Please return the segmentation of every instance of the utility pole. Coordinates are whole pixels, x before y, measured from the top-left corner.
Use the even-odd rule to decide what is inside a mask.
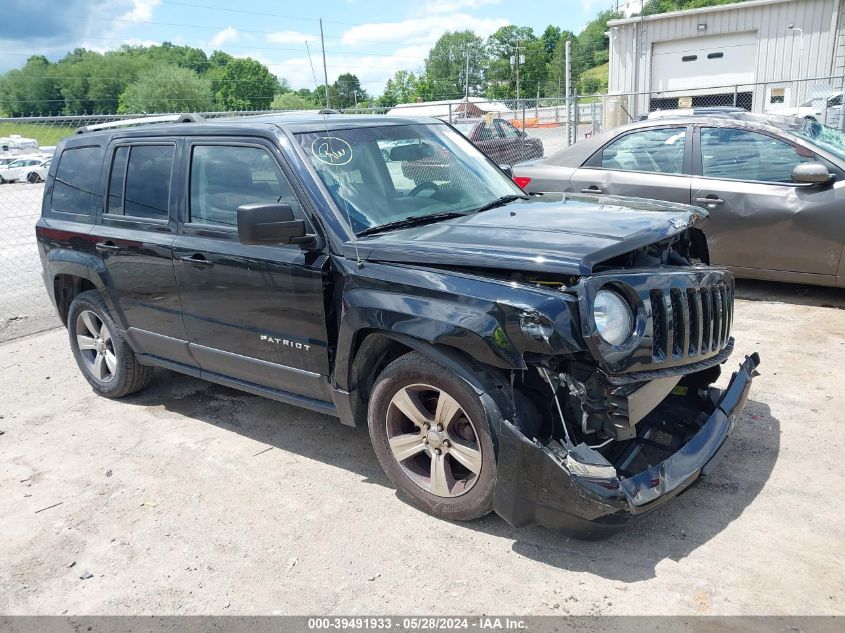
[[[330,98],[327,71],[326,58],[324,38],[322,17],[319,20],[321,40],[322,55],[324,70],[324,77],[326,96],[326,108],[329,109],[330,107]]]
[[[466,56],[466,65],[465,88],[465,101],[468,102],[469,92],[469,75],[470,55],[470,51],[468,46]]]

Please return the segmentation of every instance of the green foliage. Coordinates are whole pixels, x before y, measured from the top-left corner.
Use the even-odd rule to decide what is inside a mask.
[[[118,111],[126,113],[160,113],[209,110],[212,104],[211,85],[209,80],[201,77],[191,69],[167,64],[162,64],[145,71],[129,86],[121,96]]]
[[[643,7],[642,15],[651,15],[681,10],[699,8],[746,1],[748,0],[648,0]]]
[[[257,61],[249,58],[235,58],[227,63],[219,80],[220,86],[215,95],[215,100],[219,107],[225,110],[262,110],[270,108],[272,102],[279,89],[279,84],[277,79],[264,65]]]
[[[125,46],[103,54],[79,48],[54,64],[39,56],[31,58],[23,67],[0,75],[0,111],[8,115],[114,113],[121,104],[121,96],[144,74],[163,67],[178,67],[189,71],[210,82],[212,95],[220,95],[216,107],[229,109],[268,108],[276,92],[289,90],[286,81],[283,86],[263,65],[253,60],[237,59],[222,51],[216,51],[209,57],[201,49],[164,43],[157,46]],[[171,97],[178,101],[182,92],[176,89]],[[209,103],[204,98],[196,103]]]
[[[393,75],[395,76],[387,81],[383,95],[378,100],[378,105],[385,107],[392,107],[401,103],[407,103],[415,101],[419,84],[418,80],[414,73],[404,70],[399,70]]]
[[[29,58],[21,69],[11,70],[0,79],[0,109],[12,116],[41,115],[57,114],[61,108],[61,98],[54,82],[49,75],[51,65],[45,57],[36,55]]]
[[[271,105],[271,110],[308,110],[317,109],[317,105],[311,99],[303,97],[296,93],[292,92],[286,92],[276,95]]]
[[[483,84],[485,55],[483,40],[470,30],[445,33],[438,39],[425,61],[425,70],[426,88],[431,94],[426,96],[430,100],[456,98],[464,95],[467,82],[467,59],[469,59],[468,81],[470,94],[478,94]]]
[[[344,73],[339,76],[332,86],[332,99],[331,104],[333,108],[352,108],[357,106],[368,99],[367,93],[361,86],[359,78],[355,75],[350,73]]]

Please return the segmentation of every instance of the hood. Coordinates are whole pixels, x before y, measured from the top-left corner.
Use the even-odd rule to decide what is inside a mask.
[[[358,257],[368,261],[426,264],[574,275],[589,274],[598,263],[680,233],[708,215],[703,209],[686,205],[635,198],[562,194],[544,194],[498,208],[458,218],[367,237],[357,241]],[[356,258],[355,244],[347,242],[344,255]]]

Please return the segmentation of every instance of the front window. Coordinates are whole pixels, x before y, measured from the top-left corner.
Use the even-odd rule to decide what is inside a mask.
[[[841,160],[845,160],[845,134],[841,131],[823,125],[817,122],[809,121],[800,130],[792,132],[795,136],[831,153]]]
[[[324,185],[356,234],[381,226],[407,220],[441,217],[471,213],[497,200],[509,197],[524,197],[524,193],[460,134],[444,124],[367,127],[298,134],[297,139],[310,159]]]
[[[702,128],[701,133],[701,149],[702,175],[707,178],[732,179],[766,182],[791,183],[793,170],[800,163],[816,160],[811,152],[799,153],[799,148],[791,144],[768,135],[735,128]]]

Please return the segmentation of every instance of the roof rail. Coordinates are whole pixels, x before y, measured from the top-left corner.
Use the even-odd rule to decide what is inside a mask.
[[[113,121],[105,123],[82,126],[75,131],[78,134],[86,133],[106,129],[152,123],[183,123],[198,122],[205,119],[200,115],[191,113],[189,114],[178,114],[143,117]]]

